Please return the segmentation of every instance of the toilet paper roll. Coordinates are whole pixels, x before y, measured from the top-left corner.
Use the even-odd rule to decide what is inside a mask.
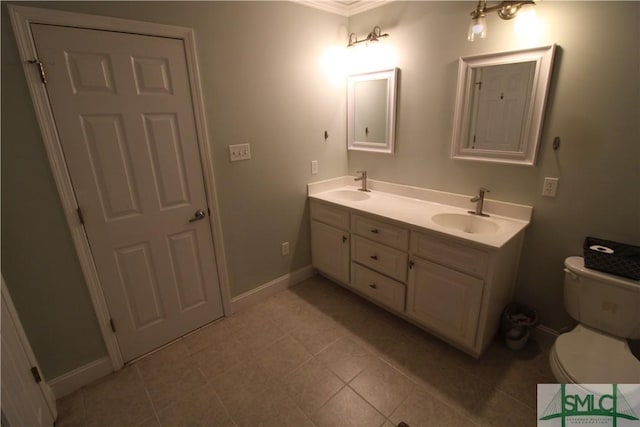
[[[599,245],[593,245],[589,247],[589,249],[604,253],[609,254],[613,254],[614,252],[614,250],[608,247]]]

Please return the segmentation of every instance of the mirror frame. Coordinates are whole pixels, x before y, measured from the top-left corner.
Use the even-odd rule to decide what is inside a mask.
[[[451,157],[457,159],[505,163],[527,165],[531,166],[535,164],[541,134],[547,95],[549,88],[556,44],[534,48],[462,57],[459,60],[457,90],[452,142]],[[467,131],[471,121],[471,99],[474,86],[472,79],[474,70],[481,67],[526,62],[535,62],[535,67],[527,113],[523,125],[521,151],[507,151],[474,149],[465,147]]]
[[[395,141],[396,105],[397,80],[398,68],[389,69],[358,74],[348,76],[347,106],[348,108],[347,120],[348,142],[348,150],[354,150],[385,153],[394,153]],[[387,91],[386,120],[387,124],[386,141],[383,143],[375,143],[356,140],[355,135],[355,83],[363,81],[371,81],[374,80],[387,80]]]

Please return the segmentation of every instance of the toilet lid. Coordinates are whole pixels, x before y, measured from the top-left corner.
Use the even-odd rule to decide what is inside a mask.
[[[640,362],[631,352],[626,341],[607,335],[579,324],[574,330],[559,336],[555,343],[555,349],[558,360],[564,370],[575,383],[606,384],[640,384]]]

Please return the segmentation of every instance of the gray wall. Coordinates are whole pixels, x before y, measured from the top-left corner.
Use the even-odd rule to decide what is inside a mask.
[[[572,322],[564,312],[562,295],[563,261],[566,256],[581,254],[584,237],[588,235],[640,245],[640,2],[568,2],[546,1],[535,5],[537,15],[546,22],[545,33],[532,44],[513,36],[513,22],[501,21],[494,12],[488,16],[488,38],[471,43],[466,40],[469,13],[476,4],[463,2],[397,2],[350,18],[350,30],[364,35],[375,24],[391,34],[388,40],[398,51],[400,73],[396,155],[385,156],[359,152],[349,152],[349,172],[366,168],[371,178],[470,195],[475,194],[479,185],[491,188],[489,198],[534,206],[533,222],[527,231],[517,282],[516,297],[537,309],[544,324],[558,331]],[[559,45],[537,165],[532,167],[451,160],[450,154],[458,57],[555,43]],[[540,196],[545,176],[560,178],[558,196],[554,199]],[[553,151],[551,144],[556,135],[562,140],[559,151]]]
[[[156,2],[42,2],[28,5],[186,26],[195,29],[232,292],[234,296],[310,263],[305,183],[337,176],[363,168],[377,179],[472,195],[481,184],[492,189],[491,198],[534,205],[534,218],[526,237],[517,290],[518,297],[538,309],[545,324],[557,330],[570,322],[562,307],[562,261],[566,255],[579,254],[585,234],[640,244],[640,84],[640,3],[544,2],[536,5],[537,13],[547,21],[546,34],[536,44],[559,43],[558,53],[537,166],[531,167],[452,161],[449,157],[458,56],[524,47],[511,36],[511,23],[499,21],[495,13],[489,16],[489,38],[472,43],[465,41],[469,14],[476,2],[396,2],[348,19],[288,2]],[[2,271],[46,377],[52,378],[106,354],[59,202],[33,112],[4,4],[2,8]],[[346,151],[345,87],[330,83],[317,63],[328,46],[345,43],[349,29],[363,36],[376,24],[392,35],[384,41],[397,49],[400,70],[397,151],[394,156]],[[250,142],[253,160],[229,164],[227,144]],[[544,176],[560,177],[559,197],[551,200],[540,196]],[[291,241],[292,255],[280,257],[280,242]],[[309,162],[318,159],[321,173],[311,177]],[[554,136],[563,138],[559,152],[549,147]],[[330,139],[324,142],[323,131],[328,130]]]
[[[28,2],[31,6],[118,17],[189,27],[195,30],[199,62],[212,150],[232,296],[236,296],[257,286],[310,264],[310,249],[306,202],[306,182],[343,175],[347,172],[345,83],[335,84],[318,65],[328,46],[343,44],[347,37],[347,19],[291,2],[65,2]],[[52,378],[105,355],[105,350],[60,204],[34,114],[7,13],[6,5],[2,5],[2,272],[46,377]],[[233,163],[228,162],[228,144],[251,143],[252,160]],[[284,257],[280,254],[283,241],[290,241],[291,255]],[[319,160],[319,174],[311,177],[310,160]],[[324,141],[325,129],[331,137]]]

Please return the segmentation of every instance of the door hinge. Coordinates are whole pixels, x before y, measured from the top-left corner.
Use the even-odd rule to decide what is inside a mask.
[[[83,225],[85,224],[83,215],[82,211],[80,207],[77,208],[77,212],[79,219],[80,223]]]
[[[40,61],[36,59],[32,60],[27,61],[31,64],[35,64],[38,67],[42,83],[47,84],[46,76],[43,63]]]
[[[116,333],[116,329],[114,321],[111,317],[109,321],[111,329],[113,333]]]
[[[35,366],[31,367],[31,373],[37,385],[38,384],[39,384],[42,380],[41,376],[37,367]]]

